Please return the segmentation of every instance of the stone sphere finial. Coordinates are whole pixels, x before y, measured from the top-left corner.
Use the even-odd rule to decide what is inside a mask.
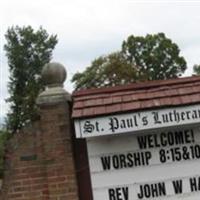
[[[57,104],[62,102],[71,101],[71,95],[63,88],[63,84],[66,78],[67,74],[65,68],[62,64],[54,62],[50,63],[49,63],[44,66],[42,72],[42,78],[47,86],[44,91],[40,93],[36,101],[37,104],[40,105],[46,105]]]
[[[46,86],[51,87],[56,87],[58,86],[63,87],[63,84],[66,79],[67,73],[64,66],[62,64],[55,62],[51,62],[53,63],[49,63],[44,66],[42,72],[42,78],[44,81],[46,85]]]

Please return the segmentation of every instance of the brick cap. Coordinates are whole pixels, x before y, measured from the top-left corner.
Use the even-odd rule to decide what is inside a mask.
[[[36,101],[36,102],[38,105],[47,104],[55,104],[68,101],[71,101],[71,96],[66,90],[61,87],[55,87],[51,88],[46,88],[46,90],[39,95]]]

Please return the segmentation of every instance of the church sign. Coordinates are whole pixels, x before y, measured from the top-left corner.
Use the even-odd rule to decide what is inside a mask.
[[[199,199],[200,191],[200,175],[199,171],[200,167],[200,105],[191,105],[189,106],[160,109],[126,113],[115,115],[111,115],[89,118],[75,120],[76,136],[79,138],[87,138],[88,153],[93,194],[94,200],[133,200],[168,199],[172,200],[178,198],[190,200],[195,200]],[[105,136],[103,137],[94,137],[96,136]]]
[[[138,83],[123,86],[89,90],[77,92],[74,96],[75,101],[73,115],[76,134],[76,138],[85,138],[87,142],[87,148],[93,197],[93,200],[175,200],[179,199],[188,200],[200,200],[200,90],[200,76],[195,76],[186,78]]]

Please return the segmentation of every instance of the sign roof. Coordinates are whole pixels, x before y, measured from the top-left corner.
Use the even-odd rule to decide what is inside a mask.
[[[133,111],[140,111],[150,109],[165,108],[169,107],[196,104],[200,104],[200,76],[193,76],[191,77],[179,78],[175,79],[154,81],[150,81],[141,83],[136,83],[128,85],[105,88],[95,89],[91,89],[78,91],[73,93],[73,97],[74,101],[72,117],[77,119],[105,115],[121,113]]]

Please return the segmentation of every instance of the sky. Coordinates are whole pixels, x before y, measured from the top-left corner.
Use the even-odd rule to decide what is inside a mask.
[[[17,25],[22,26],[31,25],[36,31],[41,25],[50,34],[56,34],[58,38],[58,43],[53,53],[53,61],[62,63],[66,68],[68,76],[65,85],[65,89],[69,92],[73,92],[73,86],[70,81],[71,77],[77,72],[82,72],[86,67],[90,65],[91,61],[98,57],[115,51],[120,50],[122,42],[130,35],[141,36],[148,34],[155,34],[159,32],[164,32],[166,36],[178,45],[181,51],[181,55],[187,60],[188,69],[183,76],[188,76],[192,75],[192,68],[194,64],[200,64],[200,1],[184,0],[180,1],[172,0],[158,0],[154,1],[150,0],[36,0],[32,1],[24,0],[1,0],[0,3],[0,117],[5,116],[9,108],[5,101],[8,96],[7,85],[9,78],[8,64],[3,50],[3,46],[6,42],[4,36],[8,27]]]

